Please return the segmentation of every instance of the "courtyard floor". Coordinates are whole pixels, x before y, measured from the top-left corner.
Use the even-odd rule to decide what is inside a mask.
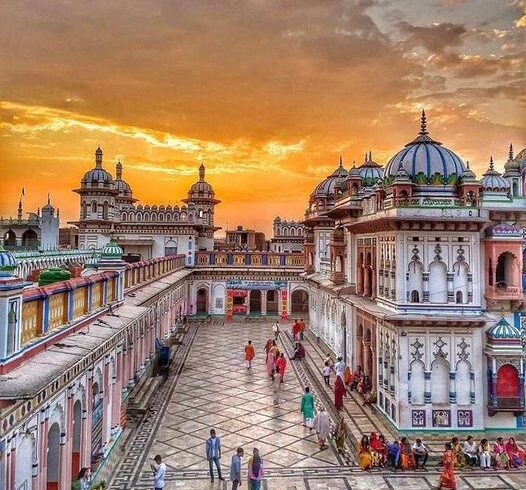
[[[192,325],[183,346],[178,349],[172,374],[155,395],[153,408],[124,449],[125,453],[111,483],[111,489],[153,489],[153,480],[149,466],[155,454],[160,454],[168,468],[165,489],[224,489],[232,487],[228,480],[230,459],[237,446],[243,447],[246,460],[254,447],[258,447],[266,469],[262,490],[319,490],[362,489],[372,490],[415,489],[421,490],[435,488],[438,477],[437,470],[407,473],[384,471],[363,472],[352,463],[348,464],[331,445],[326,451],[319,451],[315,435],[303,426],[299,406],[303,388],[309,381],[300,365],[288,361],[281,403],[277,408],[273,403],[274,395],[271,381],[266,375],[264,346],[271,333],[270,323],[224,323],[216,321],[210,324]],[[458,475],[458,489],[526,489],[526,472],[487,473],[465,471]],[[205,453],[205,442],[212,427],[221,439],[223,475],[228,481],[211,483]],[[249,339],[256,348],[256,358],[250,371],[245,368],[243,349]],[[245,479],[241,488],[247,488]]]

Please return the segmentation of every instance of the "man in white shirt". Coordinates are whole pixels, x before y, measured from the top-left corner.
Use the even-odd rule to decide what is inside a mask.
[[[273,325],[273,331],[275,340],[277,340],[279,336],[280,330],[279,322],[277,320]]]
[[[160,455],[155,455],[154,460],[155,464],[151,464],[150,466],[152,470],[154,478],[154,486],[155,490],[160,490],[164,489],[165,485],[165,481],[166,467],[165,463],[162,463],[162,459]]]
[[[421,439],[416,439],[416,441],[412,447],[413,454],[415,458],[416,468],[417,470],[419,467],[419,460],[422,460],[422,468],[424,468],[426,463],[428,459],[428,451],[426,447],[423,443]]]
[[[341,376],[340,377],[343,381],[343,376],[345,368],[345,364],[343,361],[342,357],[338,357],[337,363],[334,365],[334,369],[337,376]]]

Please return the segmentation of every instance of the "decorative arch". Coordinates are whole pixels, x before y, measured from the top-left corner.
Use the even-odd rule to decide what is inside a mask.
[[[430,303],[447,303],[447,268],[445,263],[440,260],[435,260],[430,264],[429,271],[429,299]]]
[[[424,363],[420,360],[414,360],[410,365],[409,391],[410,393],[410,403],[413,405],[419,405],[424,404],[425,380],[425,367]]]
[[[431,401],[435,404],[445,404],[449,402],[449,373],[450,367],[449,363],[444,356],[439,354],[435,359],[431,365],[431,385],[433,388],[431,392]]]
[[[414,260],[409,263],[408,269],[407,280],[407,286],[409,294],[409,301],[413,303],[421,303],[423,300],[423,264],[419,261]]]
[[[462,405],[467,405],[471,403],[471,364],[467,360],[463,359],[458,361],[456,367],[456,374],[455,378],[456,390],[456,398],[457,404]]]
[[[510,364],[504,364],[497,370],[497,380],[496,393],[497,397],[515,399],[520,397],[520,380],[518,371],[516,367]]]

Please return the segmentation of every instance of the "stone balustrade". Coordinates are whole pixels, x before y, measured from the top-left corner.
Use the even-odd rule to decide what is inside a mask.
[[[195,268],[207,267],[218,268],[228,267],[255,268],[259,267],[292,268],[303,269],[305,260],[304,254],[300,252],[296,253],[291,253],[261,252],[257,251],[251,252],[229,251],[201,251],[196,253],[196,259]]]

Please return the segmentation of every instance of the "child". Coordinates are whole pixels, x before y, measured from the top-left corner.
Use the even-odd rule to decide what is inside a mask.
[[[326,386],[330,386],[330,375],[332,370],[330,366],[328,361],[325,361],[325,365],[322,371]]]

